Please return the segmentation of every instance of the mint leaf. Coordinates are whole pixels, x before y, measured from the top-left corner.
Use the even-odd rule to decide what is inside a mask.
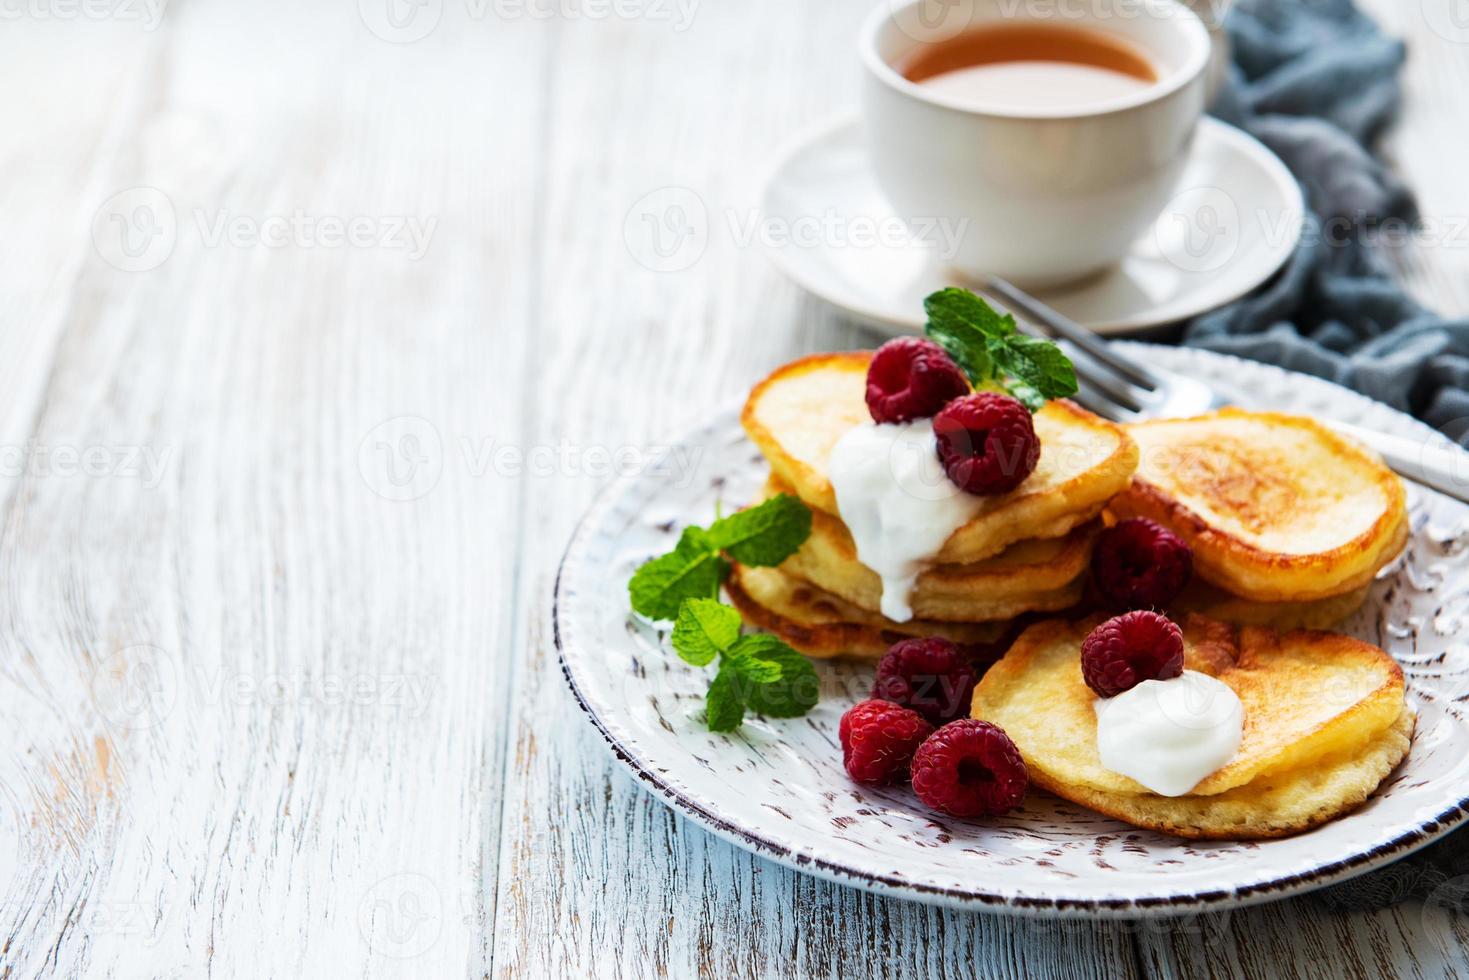
[[[998,388],[1015,397],[1034,413],[1049,399],[1069,396],[1078,390],[1074,370],[1069,358],[1051,341],[1020,333],[1013,315],[998,313],[983,299],[968,290],[949,288],[928,295],[924,304],[928,318],[924,333],[947,351],[976,388]]]
[[[734,608],[711,598],[691,598],[684,600],[679,608],[671,638],[673,647],[683,660],[695,666],[706,666],[720,654],[731,647],[740,636],[741,618]]]
[[[718,520],[710,526],[708,534],[715,547],[741,563],[752,566],[778,566],[802,545],[810,534],[812,522],[811,511],[797,498],[788,494],[780,494],[759,504]]]
[[[1073,364],[1057,345],[1047,340],[1017,333],[1010,340],[1001,364],[1002,369],[1037,392],[1044,399],[1067,397],[1076,393],[1078,387]]]
[[[765,634],[752,634],[739,639],[729,653],[735,657],[746,657],[778,665],[780,672],[778,679],[747,684],[742,689],[744,703],[754,712],[772,717],[797,717],[803,715],[818,702],[819,694],[819,678],[810,662],[778,638]]]
[[[636,612],[653,620],[674,620],[670,642],[681,659],[700,668],[719,659],[720,664],[706,695],[706,724],[711,731],[733,731],[742,724],[747,705],[773,717],[796,717],[816,703],[819,684],[814,670],[806,660],[781,641],[768,635],[741,636],[742,620],[737,610],[718,601],[718,591],[731,566],[723,554],[751,566],[778,565],[803,544],[812,529],[812,512],[794,496],[783,494],[728,517],[720,517],[707,529],[686,526],[673,550],[641,565],[628,582],[629,601]]]
[[[740,694],[740,687],[734,671],[721,669],[711,684],[706,696],[706,724],[710,731],[727,732],[738,728],[743,719],[745,709]]]
[[[723,560],[703,529],[691,526],[685,529],[675,549],[642,565],[629,581],[628,588],[632,609],[653,620],[673,620],[683,599],[714,596],[728,569],[728,563]]]
[[[741,680],[754,684],[764,684],[780,680],[783,673],[781,664],[772,660],[763,659],[744,653],[731,653],[724,658],[724,667],[733,670]]]

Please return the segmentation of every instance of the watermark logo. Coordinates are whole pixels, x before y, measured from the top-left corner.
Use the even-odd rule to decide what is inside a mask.
[[[611,19],[672,24],[674,32],[681,33],[691,26],[698,7],[698,0],[462,0],[462,19],[476,23],[487,20],[498,22],[568,20],[604,21]],[[389,43],[404,44],[422,40],[438,27],[444,12],[444,0],[358,0],[359,17],[372,34]]]
[[[11,478],[24,476],[35,479],[72,478],[83,477],[91,479],[137,479],[145,490],[154,490],[160,485],[170,465],[174,451],[172,446],[156,447],[148,445],[92,445],[56,444],[30,439],[24,443],[0,445],[0,477]]]
[[[401,502],[411,501],[423,497],[437,486],[442,474],[444,457],[442,440],[438,429],[427,420],[416,416],[401,416],[388,420],[373,428],[361,442],[358,454],[359,471],[365,483],[372,491],[385,499]]]
[[[295,248],[304,249],[375,249],[404,252],[410,261],[417,261],[426,254],[437,226],[437,216],[393,215],[355,215],[313,214],[298,208],[289,213],[257,215],[239,213],[224,209],[212,211],[197,209],[193,214],[195,228],[203,245],[211,249],[227,246],[243,249],[262,247],[269,249]]]
[[[698,194],[686,187],[664,187],[649,193],[637,200],[624,218],[623,235],[629,252],[640,265],[657,272],[676,272],[686,270],[699,261],[708,245],[710,228],[707,208]]]
[[[1452,43],[1461,44],[1469,44],[1469,0],[1421,0],[1421,13],[1429,28],[1440,37]]]
[[[1459,950],[1469,938],[1469,876],[1456,876],[1442,881],[1424,898],[1422,906],[1422,932],[1431,941],[1436,942],[1440,949],[1447,951]]]
[[[94,705],[109,728],[121,731],[138,731],[155,727],[171,713],[179,698],[180,674],[177,665],[168,653],[152,645],[138,645],[120,649],[97,665],[91,678],[90,691]]]
[[[923,0],[909,7],[907,0],[888,0],[893,22],[902,32],[915,40],[931,43],[946,41],[966,31],[974,21],[976,0]]]
[[[883,249],[894,251],[916,249],[931,251],[940,262],[950,262],[957,256],[970,225],[969,218],[921,216],[907,217],[844,212],[829,206],[821,212],[779,216],[763,214],[754,208],[743,212],[732,209],[726,212],[726,222],[731,238],[737,247],[746,248],[757,242],[767,249],[797,248],[810,250]]]
[[[426,255],[439,222],[437,216],[312,213],[300,207],[288,212],[258,214],[244,213],[225,208],[192,208],[181,217],[169,196],[157,187],[139,186],[120,191],[104,201],[94,214],[91,231],[95,249],[107,263],[126,272],[145,272],[159,267],[172,255],[182,234],[194,235],[203,248],[337,250],[341,249],[397,251],[414,262]]]
[[[155,31],[160,25],[166,9],[166,0],[0,0],[0,21],[30,20],[71,22],[78,21],[109,21],[138,24],[145,33]]]
[[[369,31],[381,40],[396,44],[412,43],[427,37],[437,27],[443,12],[443,0],[358,0],[358,10],[360,18]]]
[[[122,271],[141,272],[157,268],[172,254],[178,235],[178,221],[172,201],[164,192],[154,187],[138,186],[121,191],[108,198],[95,212],[92,224],[93,245],[105,262]]]
[[[1169,201],[1154,226],[1155,244],[1167,261],[1186,272],[1201,273],[1215,271],[1227,264],[1238,251],[1242,235],[1242,223],[1238,207],[1232,197],[1218,187],[1197,187],[1182,192]]]
[[[423,955],[437,942],[442,932],[445,915],[442,895],[431,879],[419,873],[400,873],[383,878],[370,888],[359,903],[357,918],[360,933],[374,953],[396,959],[407,959]]]

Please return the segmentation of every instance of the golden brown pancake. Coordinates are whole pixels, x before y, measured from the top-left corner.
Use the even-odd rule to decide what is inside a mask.
[[[916,619],[900,624],[865,610],[775,568],[758,568],[735,565],[726,583],[726,591],[747,624],[773,633],[807,656],[822,658],[844,655],[878,660],[892,644],[909,637],[943,636],[964,644],[990,644],[1002,638],[1010,628],[1010,623],[945,623]]]
[[[986,498],[983,511],[951,536],[934,558],[939,563],[966,564],[996,555],[1015,542],[1036,538],[1059,537],[1096,517],[1109,499],[1126,486],[1136,465],[1136,446],[1122,429],[1065,400],[1050,402],[1033,418],[1042,453],[1035,471],[1013,492]],[[753,388],[740,418],[746,431],[767,458],[773,472],[807,504],[832,516],[839,513],[827,473],[831,449],[850,428],[871,421],[864,395],[870,351],[813,355],[783,366]]]
[[[1227,409],[1196,418],[1145,421],[1128,427],[1141,452],[1140,466],[1129,487],[1107,506],[1116,518],[1147,517],[1164,524],[1192,545],[1196,574],[1242,598],[1271,602],[1308,600],[1340,595],[1362,588],[1401,551],[1410,533],[1403,482],[1372,453],[1306,417]]]
[[[1036,784],[1064,797],[1137,824],[1188,836],[1275,836],[1307,828],[1359,804],[1404,754],[1394,729],[1406,725],[1403,675],[1395,661],[1382,650],[1354,638],[1327,632],[1232,626],[1195,615],[1185,623],[1185,667],[1217,678],[1235,691],[1245,709],[1241,746],[1233,759],[1182,797],[1163,797],[1102,765],[1096,743],[1095,693],[1086,686],[1080,668],[1080,643],[1102,617],[1070,622],[1050,620],[1028,628],[976,688],[972,713],[1005,729],[1022,753]]]
[[[1311,600],[1275,602],[1263,602],[1240,598],[1208,584],[1196,576],[1168,608],[1169,616],[1180,622],[1192,613],[1240,625],[1268,626],[1277,629],[1330,629],[1357,612],[1365,602],[1372,588],[1366,585],[1341,595]]]
[[[916,618],[958,622],[976,622],[1008,619],[1027,612],[1064,610],[1080,601],[1093,545],[1101,523],[1093,520],[1062,537],[1018,542],[992,558],[966,565],[934,565],[920,574],[909,599]],[[858,561],[852,537],[839,519],[813,509],[812,533],[800,550],[781,566],[784,570],[873,613],[879,612],[883,586],[879,575]],[[765,486],[764,496],[792,492],[775,476]]]
[[[1131,795],[1054,784],[1042,774],[1031,773],[1033,785],[1129,824],[1185,838],[1237,840],[1285,837],[1315,828],[1360,807],[1409,752],[1416,715],[1405,705],[1395,722],[1377,738],[1359,748],[1326,756],[1292,769],[1264,774],[1246,785],[1214,796],[1161,797],[1151,794]]]

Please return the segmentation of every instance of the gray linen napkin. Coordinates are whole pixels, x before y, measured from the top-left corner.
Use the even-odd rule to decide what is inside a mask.
[[[1231,305],[1199,317],[1185,327],[1183,343],[1260,360],[1330,379],[1419,417],[1467,446],[1469,441],[1469,318],[1446,319],[1420,307],[1394,281],[1382,254],[1385,249],[1399,246],[1419,219],[1410,193],[1369,151],[1377,135],[1395,113],[1399,96],[1398,72],[1405,56],[1401,42],[1388,38],[1348,0],[1242,0],[1226,20],[1235,64],[1211,112],[1256,136],[1278,154],[1301,182],[1310,214],[1302,245],[1280,275],[1263,289]]]
[[[1403,44],[1387,37],[1348,0],[1242,0],[1225,21],[1234,50],[1230,74],[1211,111],[1224,120],[1250,132],[1280,156],[1301,183],[1311,215],[1300,248],[1279,275],[1256,293],[1186,324],[1182,343],[1251,358],[1330,379],[1420,418],[1469,446],[1469,319],[1444,319],[1417,305],[1393,281],[1382,253],[1390,231],[1398,237],[1418,219],[1410,192],[1371,152],[1374,139],[1397,111]],[[1462,831],[1395,864],[1317,893],[1322,901],[1339,909],[1376,909],[1415,897],[1452,914],[1469,913],[1469,831]]]

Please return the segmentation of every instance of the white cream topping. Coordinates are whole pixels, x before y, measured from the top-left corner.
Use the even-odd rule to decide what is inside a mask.
[[[973,518],[983,504],[981,498],[965,493],[949,480],[939,461],[931,420],[923,419],[908,423],[888,424],[862,423],[848,432],[834,445],[829,462],[829,478],[834,490],[839,513],[854,539],[858,560],[878,574],[882,581],[881,612],[890,619],[901,623],[912,618],[910,598],[917,577],[953,532]]]
[[[1133,779],[1159,795],[1173,797],[1184,795],[1234,757],[1242,737],[1243,707],[1237,695],[1227,684],[1205,674],[1186,670],[1178,677],[1166,680],[1148,680],[1113,698],[1094,701],[1098,720],[1097,743],[1103,767]]]

